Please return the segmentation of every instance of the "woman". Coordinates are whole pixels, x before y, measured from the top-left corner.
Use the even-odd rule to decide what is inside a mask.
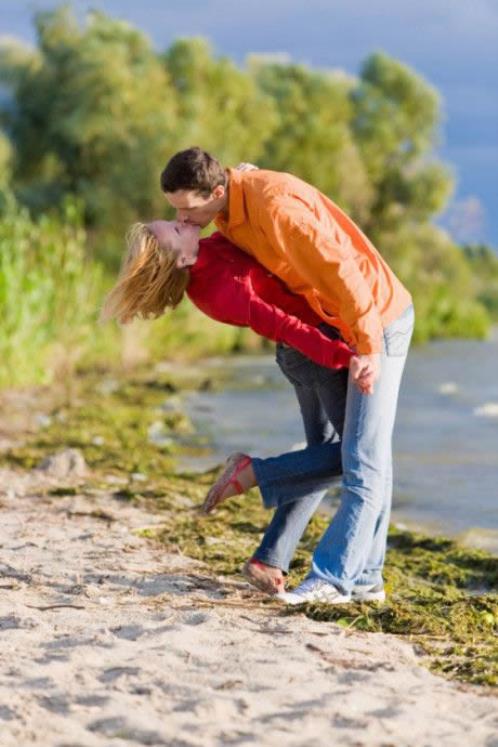
[[[149,224],[135,224],[128,234],[128,250],[116,285],[107,297],[102,314],[103,319],[115,318],[124,324],[136,317],[157,318],[169,308],[175,308],[186,294],[199,309],[215,320],[230,324],[249,327],[261,335],[279,343],[277,359],[284,373],[294,385],[303,415],[319,407],[323,413],[323,428],[320,433],[310,432],[305,421],[308,446],[323,444],[323,459],[311,477],[321,489],[278,508],[257,551],[244,567],[244,574],[259,589],[272,594],[284,591],[284,577],[297,544],[332,477],[341,473],[340,446],[334,442],[341,433],[344,409],[336,406],[345,398],[348,367],[354,354],[334,329],[324,324],[302,297],[291,293],[279,279],[219,234],[199,240],[199,227],[176,222],[155,221]],[[208,496],[204,507],[208,513],[218,501],[247,488],[247,475],[241,483],[237,476],[248,466],[251,479],[252,462],[241,454],[229,461],[222,480]],[[301,359],[323,379],[326,400],[322,402],[317,387],[300,386],[293,372],[293,356]],[[298,474],[293,483],[299,484],[299,458],[293,457],[292,467]],[[178,267],[180,254],[182,267]]]

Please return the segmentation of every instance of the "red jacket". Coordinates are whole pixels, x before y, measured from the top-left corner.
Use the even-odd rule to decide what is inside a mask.
[[[187,290],[188,297],[204,313],[215,320],[237,326],[249,327],[263,337],[285,343],[319,364],[331,368],[347,367],[353,353],[344,342],[330,339],[317,328],[323,321],[308,305],[304,297],[291,293],[281,281],[250,256],[236,247],[219,233],[215,233],[211,237],[201,240],[198,259],[190,269],[190,280]]]

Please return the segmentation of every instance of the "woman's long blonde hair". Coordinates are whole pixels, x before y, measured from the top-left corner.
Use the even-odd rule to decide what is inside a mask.
[[[131,227],[126,236],[127,250],[116,284],[106,297],[100,316],[101,322],[114,318],[122,324],[128,323],[136,317],[146,319],[156,318],[162,315],[168,307],[175,308],[181,301],[189,281],[189,274],[187,270],[177,268],[175,264],[176,259],[172,251],[167,247],[161,246],[151,229],[146,224],[136,223]]]

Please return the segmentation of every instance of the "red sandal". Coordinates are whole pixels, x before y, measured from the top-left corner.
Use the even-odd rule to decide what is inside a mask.
[[[208,493],[202,507],[202,511],[207,514],[211,512],[215,507],[225,500],[222,495],[229,484],[233,485],[239,495],[246,491],[237,478],[241,471],[251,463],[251,457],[241,453],[235,453],[228,458],[223,472],[211,488]]]
[[[279,568],[262,562],[255,558],[251,558],[243,565],[242,573],[251,584],[259,590],[272,596],[279,596],[285,592],[285,581],[283,571]]]

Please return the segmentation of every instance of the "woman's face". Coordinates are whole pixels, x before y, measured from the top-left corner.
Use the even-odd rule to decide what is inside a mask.
[[[176,256],[176,266],[179,268],[185,268],[194,265],[198,256],[200,227],[196,225],[187,223],[181,223],[177,221],[168,221],[158,220],[147,224],[147,226],[155,235],[161,247],[170,250]]]

